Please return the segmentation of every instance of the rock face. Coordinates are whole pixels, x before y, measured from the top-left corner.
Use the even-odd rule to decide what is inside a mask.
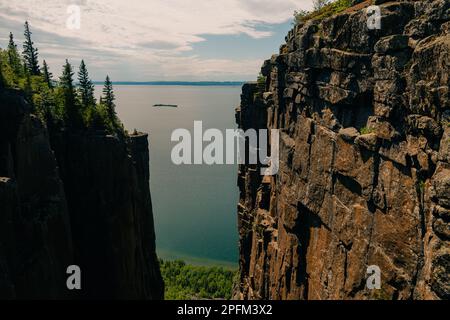
[[[289,32],[279,54],[266,61],[261,70],[267,82],[249,83],[243,86],[241,106],[237,110],[237,121],[241,129],[280,129],[280,172],[274,177],[261,177],[257,166],[241,165],[239,171],[240,200],[238,210],[240,241],[240,285],[235,298],[249,299],[448,299],[450,295],[450,228],[450,102],[449,98],[450,50],[450,0],[430,1],[381,1],[381,30],[368,30],[366,10],[351,9],[323,21],[309,21]],[[377,265],[381,271],[381,290],[367,289],[367,267]],[[370,0],[357,6],[369,5]]]
[[[50,146],[47,132],[40,121],[30,113],[24,99],[14,91],[0,91],[0,288],[0,298],[41,298],[68,297],[66,286],[66,268],[74,262],[68,210],[63,185],[58,173],[56,160]]]
[[[163,286],[155,250],[155,240],[149,184],[148,149],[147,135],[138,135],[127,138],[118,138],[99,133],[76,135],[65,132],[58,133],[50,138],[41,121],[31,114],[28,105],[17,92],[3,90],[0,94],[0,236],[0,298],[68,298],[159,299],[163,298]],[[66,286],[66,267],[74,264],[81,267],[82,291],[69,293]]]

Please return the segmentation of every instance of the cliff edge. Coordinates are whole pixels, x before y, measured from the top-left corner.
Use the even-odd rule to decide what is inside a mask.
[[[237,110],[237,122],[241,129],[280,129],[280,172],[274,177],[261,177],[256,166],[240,165],[239,173],[240,200],[238,210],[240,241],[240,285],[234,297],[242,299],[448,299],[450,295],[450,228],[450,107],[449,92],[450,50],[450,0],[428,1],[373,1],[381,8],[381,30],[368,30],[366,6],[373,2],[367,1],[323,21],[311,20],[297,26],[288,34],[279,54],[264,63],[259,83],[249,83],[243,86],[241,105]],[[374,265],[380,267],[382,283],[380,290],[371,290],[366,286],[367,268]]]
[[[155,239],[149,183],[149,153],[146,133],[125,137],[113,136],[100,132],[75,133],[63,130],[49,135],[47,129],[31,111],[29,105],[17,90],[0,90],[0,299],[57,299],[70,298],[93,299],[162,299],[164,290],[155,249]],[[71,265],[78,265],[81,270],[81,291],[69,291],[66,286],[66,268]]]

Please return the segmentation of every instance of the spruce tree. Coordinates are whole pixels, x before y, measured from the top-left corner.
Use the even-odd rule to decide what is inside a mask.
[[[79,87],[79,91],[81,99],[82,108],[85,112],[89,107],[95,106],[94,87],[93,83],[89,78],[89,76],[84,60],[82,60],[80,66],[78,74]]]
[[[47,127],[51,133],[54,128],[54,124],[55,120],[53,114],[53,112],[55,108],[55,103],[54,96],[49,89],[43,89],[40,95],[40,106],[39,106],[46,123]]]
[[[44,80],[47,84],[50,89],[53,89],[53,76],[51,72],[50,72],[47,64],[45,60],[43,62],[43,74]]]
[[[40,75],[40,69],[38,61],[38,52],[37,48],[34,48],[34,44],[31,39],[31,31],[30,31],[28,22],[25,22],[25,33],[24,31],[25,41],[23,47],[24,49],[23,54],[26,66],[31,75]]]
[[[115,96],[113,90],[112,82],[110,80],[109,76],[107,76],[105,82],[103,90],[103,96],[102,101],[106,107],[108,114],[110,118],[111,122],[115,123],[116,114],[115,109],[115,105],[114,100],[115,102]]]
[[[14,41],[14,37],[12,33],[10,33],[9,37],[9,41],[7,50],[8,58],[8,62],[15,75],[18,76],[22,74],[22,71],[20,57],[17,48],[17,46]]]
[[[60,81],[60,86],[62,90],[63,94],[64,102],[64,116],[66,124],[69,128],[79,129],[82,125],[81,115],[80,114],[76,104],[76,97],[75,90],[73,82],[73,78],[74,74],[72,67],[67,59],[63,68],[63,72]]]
[[[14,37],[12,32],[10,32],[9,37],[9,41],[7,50],[8,54],[8,61],[11,66],[13,63],[13,59],[18,55],[17,52],[17,46],[14,41]]]

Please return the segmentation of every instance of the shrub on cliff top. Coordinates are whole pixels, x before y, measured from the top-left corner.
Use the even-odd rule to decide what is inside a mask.
[[[266,84],[267,78],[260,73],[257,79],[257,84],[259,93],[260,92],[264,92],[266,88]]]
[[[294,13],[294,22],[296,25],[305,23],[310,20],[322,20],[326,18],[330,17],[341,12],[345,10],[353,5],[353,0],[336,0],[331,2],[324,0],[316,0],[316,2],[314,5],[314,11],[310,12],[304,10],[296,11]]]
[[[330,0],[314,0],[313,3],[314,10],[320,10],[324,7],[330,3]]]

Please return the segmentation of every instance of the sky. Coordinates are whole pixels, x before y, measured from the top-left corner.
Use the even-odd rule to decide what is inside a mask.
[[[55,76],[60,74],[64,62],[67,58],[77,68],[83,58],[94,81],[102,81],[107,73],[114,81],[245,81],[255,79],[264,60],[277,52],[287,33],[292,27],[293,10],[311,9],[313,0],[0,0],[0,48],[6,48],[9,32],[14,33],[18,47],[22,48],[24,20],[29,22],[33,33],[33,40],[38,48],[40,60],[46,60]]]

